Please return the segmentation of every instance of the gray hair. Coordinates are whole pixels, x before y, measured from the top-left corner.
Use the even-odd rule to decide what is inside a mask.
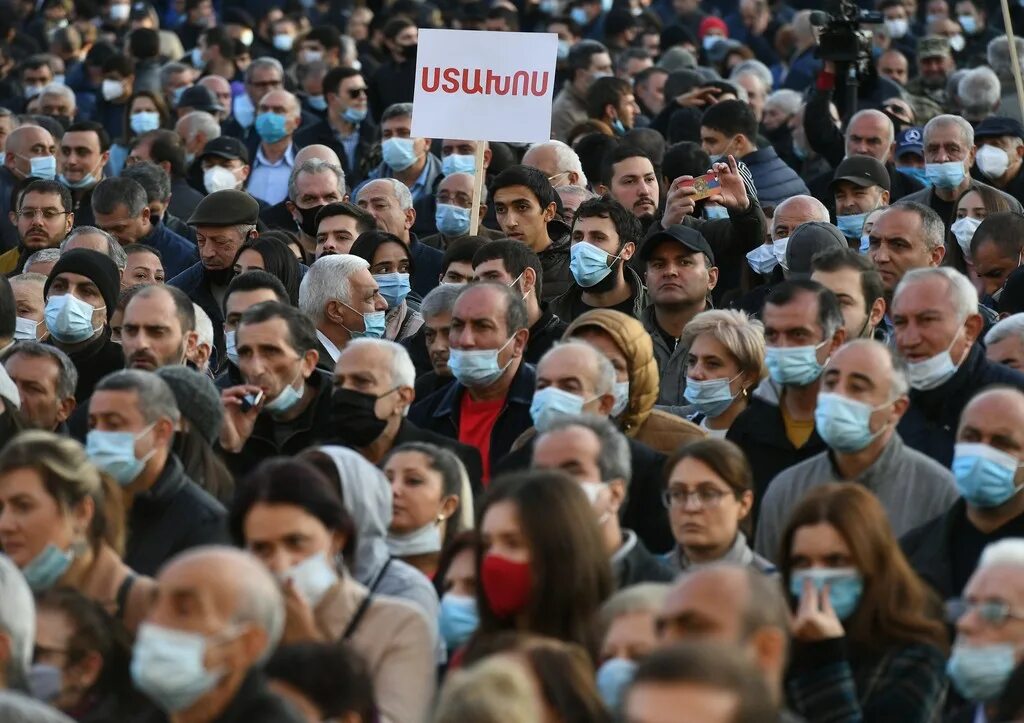
[[[620,616],[638,613],[651,613],[655,615],[661,611],[664,601],[672,587],[671,583],[655,582],[647,582],[633,585],[620,589],[603,604],[600,610],[599,617],[602,628],[606,630]]]
[[[26,268],[37,263],[54,263],[60,258],[61,252],[61,248],[44,248],[33,253],[27,258],[23,268]]]
[[[521,294],[502,283],[487,281],[464,285],[459,291],[458,298],[477,289],[491,289],[504,298],[506,306],[505,315],[506,330],[509,336],[514,334],[521,329],[529,329],[529,323],[525,303]]]
[[[358,201],[358,199],[369,185],[374,182],[385,183],[391,186],[400,208],[405,211],[413,208],[413,201],[410,190],[404,183],[393,178],[381,178],[369,181],[362,186],[358,191],[355,201]]]
[[[424,320],[437,316],[443,313],[450,314],[455,302],[464,285],[442,284],[431,290],[423,299],[420,305],[420,314]]]
[[[750,59],[738,63],[732,70],[728,79],[736,82],[742,75],[752,75],[756,77],[763,86],[766,93],[773,87],[774,81],[771,70],[761,61],[754,59]]]
[[[134,180],[142,186],[146,193],[148,203],[167,201],[171,195],[171,180],[167,171],[162,167],[150,161],[145,161],[124,168],[121,173],[121,177]]]
[[[891,347],[876,340],[870,339],[855,339],[843,345],[844,348],[856,346],[865,346],[882,352],[891,362],[892,374],[890,385],[891,394],[889,398],[894,399],[906,396],[909,392],[910,388],[907,361],[901,356],[894,353]]]
[[[208,141],[218,138],[221,134],[220,124],[213,115],[205,111],[196,110],[188,113],[177,122],[182,131],[186,141],[197,134],[202,133]]]
[[[370,265],[365,259],[349,254],[324,255],[310,266],[300,284],[298,303],[299,309],[316,323],[323,321],[325,307],[330,300],[335,299],[347,304],[351,302],[351,285],[348,278],[360,269],[368,269]]]
[[[244,74],[244,83],[248,85],[251,81],[256,70],[271,68],[277,70],[283,81],[284,77],[284,70],[283,66],[277,59],[266,56],[262,56],[252,60],[252,61],[247,67]]]
[[[594,381],[595,385],[595,391],[598,395],[613,394],[616,377],[616,373],[610,360],[599,350],[588,342],[578,339],[573,339],[565,341],[558,341],[546,352],[542,356],[538,362],[538,368],[547,358],[560,350],[574,352],[573,358],[581,360],[588,354],[594,358],[597,369],[597,376]]]
[[[803,102],[802,96],[799,92],[789,89],[781,89],[775,91],[768,95],[765,102],[765,106],[778,107],[781,112],[788,116],[794,115],[800,108]]]
[[[1024,538],[1007,538],[1002,540],[988,544],[984,549],[980,557],[976,570],[997,566],[1024,566]]]
[[[96,185],[91,196],[91,206],[94,213],[111,214],[120,206],[124,205],[130,218],[137,218],[142,214],[148,203],[146,191],[136,180],[122,177],[105,178]]]
[[[984,342],[986,346],[994,344],[1015,336],[1024,342],[1024,312],[1013,314],[999,321],[991,327],[984,337]]]
[[[929,250],[933,250],[939,246],[944,244],[946,231],[942,218],[929,206],[913,201],[901,200],[888,208],[896,209],[913,213],[919,217],[925,244]]]
[[[864,109],[856,113],[852,116],[847,124],[844,134],[844,140],[848,140],[849,130],[860,118],[871,117],[884,122],[887,129],[887,133],[885,141],[886,149],[895,141],[895,128],[890,118],[880,111],[876,109]]]
[[[395,103],[387,107],[381,116],[380,125],[393,118],[402,118],[406,117],[411,118],[413,113],[413,103],[409,102]]]
[[[960,116],[949,114],[944,114],[935,117],[928,121],[923,130],[923,141],[926,146],[930,136],[936,128],[941,126],[954,125],[960,129],[961,135],[966,148],[970,148],[974,146],[974,130],[971,124],[964,118]]]
[[[10,558],[0,553],[0,628],[10,639],[10,657],[6,674],[8,687],[22,686],[32,662],[35,636],[35,608],[33,595],[21,572]]]
[[[893,295],[893,305],[897,302],[899,296],[910,286],[915,283],[938,277],[945,279],[949,288],[949,295],[959,323],[965,321],[970,315],[978,313],[978,292],[966,276],[951,267],[941,266],[914,269],[907,271],[897,286]]]
[[[180,411],[175,397],[169,385],[158,375],[152,372],[133,369],[126,369],[113,372],[102,378],[96,386],[95,391],[133,391],[137,393],[138,407],[146,424],[151,424],[163,418],[169,419],[176,424],[180,419]]]
[[[304,161],[299,165],[293,168],[288,180],[287,193],[288,199],[294,203],[297,199],[297,180],[299,175],[303,173],[314,175],[331,172],[335,175],[340,194],[344,196],[346,192],[345,177],[344,172],[340,166],[322,160],[318,158],[312,158]]]
[[[161,88],[165,88],[171,80],[171,76],[185,72],[189,72],[190,68],[182,63],[178,62],[168,62],[161,66],[159,70],[159,83]]]
[[[383,349],[390,353],[392,362],[390,372],[393,386],[414,387],[416,379],[415,368],[408,352],[402,345],[390,340],[382,339],[361,338],[350,341],[342,352],[351,348],[358,348],[362,347]]]
[[[567,144],[559,140],[550,140],[533,144],[529,147],[528,152],[541,148],[554,148],[556,163],[558,173],[574,172],[579,175],[578,184],[584,187],[588,185],[588,180],[583,170],[581,161],[577,153]]]
[[[588,189],[580,185],[557,186],[554,190],[562,197],[562,195],[579,197],[583,201],[589,200],[593,198],[597,198],[597,195]]]
[[[987,62],[1003,83],[1013,84],[1014,80],[1011,55],[1009,49],[1009,40],[1005,33],[989,41],[986,52]],[[1014,41],[1018,58],[1024,57],[1024,38],[1015,35]]]
[[[542,434],[548,434],[573,427],[580,427],[591,431],[599,441],[599,452],[597,463],[603,482],[621,478],[628,486],[632,480],[631,452],[627,438],[608,418],[589,414],[558,416]]]
[[[59,96],[69,103],[72,110],[77,109],[77,102],[75,94],[69,87],[63,84],[55,83],[51,83],[43,88],[40,93],[40,97],[47,96]]]
[[[957,95],[961,101],[961,106],[966,113],[985,115],[991,112],[1000,101],[1001,93],[1001,86],[998,76],[989,68],[982,65],[967,72],[960,80],[957,87]]]
[[[52,359],[58,367],[58,374],[56,388],[56,394],[59,400],[74,397],[79,375],[76,367],[65,352],[51,345],[29,340],[17,342],[5,357],[5,361],[17,354],[21,354],[33,359]]]
[[[81,235],[96,234],[104,237],[107,244],[107,256],[113,260],[119,271],[123,272],[127,264],[127,256],[121,245],[112,235],[97,227],[85,225],[74,228],[70,234],[61,242],[60,248],[60,252],[63,253],[68,245],[76,238]]]

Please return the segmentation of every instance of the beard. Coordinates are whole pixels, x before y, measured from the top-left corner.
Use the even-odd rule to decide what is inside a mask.
[[[590,287],[585,288],[584,291],[592,293],[601,294],[609,292],[615,289],[618,283],[619,277],[619,269],[622,264],[622,259],[617,259],[609,268],[611,269],[610,273],[598,283]]]

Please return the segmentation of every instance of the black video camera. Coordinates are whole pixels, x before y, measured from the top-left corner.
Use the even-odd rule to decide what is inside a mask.
[[[853,0],[836,0],[830,13],[819,11],[812,12],[810,20],[813,25],[821,28],[817,56],[824,61],[854,65],[862,72],[869,66],[872,56],[872,32],[862,29],[862,24],[882,24],[884,19],[880,12],[862,11]]]

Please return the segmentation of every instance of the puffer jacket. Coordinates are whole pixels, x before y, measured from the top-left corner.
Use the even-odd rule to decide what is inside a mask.
[[[780,158],[772,146],[766,146],[744,156],[742,160],[747,166],[753,179],[759,201],[763,206],[774,207],[791,196],[808,194],[807,186],[797,173]]]
[[[552,233],[553,242],[544,250],[537,254],[542,267],[542,302],[551,302],[566,292],[574,282],[570,269],[570,247],[571,243],[570,234],[564,224],[557,225],[553,222],[549,226],[549,232],[554,229],[562,231],[561,235],[556,236]]]

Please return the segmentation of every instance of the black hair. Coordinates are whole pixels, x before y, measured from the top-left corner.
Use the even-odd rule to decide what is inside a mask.
[[[196,315],[193,303],[186,293],[177,287],[165,284],[155,284],[153,285],[144,285],[133,294],[131,298],[151,296],[162,291],[168,293],[174,302],[176,315],[178,319],[180,328],[183,334],[196,330]]]
[[[298,306],[298,292],[301,279],[301,273],[298,260],[282,239],[274,237],[271,233],[247,239],[238,250],[233,263],[237,263],[239,257],[243,251],[250,249],[258,253],[263,259],[265,271],[273,276],[281,282],[286,292],[288,301],[293,306]]]
[[[0,339],[12,339],[16,329],[17,308],[13,290],[6,276],[0,276],[3,279],[0,282]]]
[[[839,301],[833,292],[819,283],[809,279],[789,279],[771,289],[765,300],[765,305],[771,304],[777,306],[785,305],[797,299],[801,294],[810,293],[816,297],[818,304],[818,313],[817,320],[823,331],[823,339],[830,339],[837,329],[843,327],[844,321]]]
[[[592,56],[602,53],[607,53],[608,49],[602,43],[592,40],[584,40],[577,43],[571,47],[567,60],[569,79],[570,82],[575,80],[575,75],[577,71],[586,71],[589,67],[592,61]]]
[[[523,165],[513,165],[501,172],[492,180],[490,192],[492,199],[497,192],[504,188],[518,185],[526,187],[532,192],[543,212],[552,203],[561,208],[560,201],[550,182],[545,174],[536,168]]]
[[[696,176],[703,175],[711,165],[710,157],[703,149],[699,143],[684,141],[670,146],[665,153],[662,164],[662,175],[670,181],[685,175]]]
[[[866,256],[853,249],[847,248],[833,248],[816,253],[811,260],[811,270],[829,273],[847,269],[857,271],[860,277],[866,312],[870,312],[871,307],[878,298],[884,298],[885,293],[883,281],[877,268]]]
[[[661,67],[657,66],[652,66],[642,70],[634,76],[634,87],[644,84],[654,75],[662,74],[669,75],[668,71]]]
[[[601,161],[601,171],[599,177],[600,183],[610,188],[614,177],[614,165],[630,158],[641,157],[650,160],[649,156],[641,149],[635,146],[623,144],[619,144],[606,152]],[[654,164],[652,160],[652,168]]]
[[[171,194],[171,187],[170,176],[163,167],[152,162],[144,161],[124,168],[119,177],[133,180],[143,187],[146,194],[147,203],[168,201]]]
[[[466,236],[457,239],[449,243],[442,258],[441,269],[442,276],[451,264],[457,262],[467,262],[472,264],[475,254],[484,246],[491,241],[481,236]]]
[[[994,244],[1002,255],[1006,257],[1016,257],[1020,255],[1022,243],[1024,243],[1024,216],[1014,212],[999,212],[988,214],[975,231],[971,241],[972,254],[982,243],[989,242]]]
[[[585,104],[588,117],[594,119],[603,119],[607,105],[618,106],[623,97],[632,93],[632,86],[628,81],[612,76],[598,78],[592,83],[586,93]]]
[[[383,27],[381,32],[385,39],[393,41],[404,30],[409,27],[416,27],[416,25],[410,18],[400,15],[390,18]]]
[[[315,218],[317,229],[324,219],[340,215],[352,217],[357,221],[356,229],[359,235],[376,229],[376,222],[373,216],[365,210],[349,202],[336,202],[324,205],[318,212]]]
[[[518,31],[520,26],[519,17],[519,13],[505,6],[493,6],[488,10],[486,15],[487,19],[503,19],[508,26],[509,30],[514,31]]]
[[[289,304],[276,301],[264,301],[248,308],[241,316],[238,326],[239,330],[242,325],[262,323],[276,319],[284,320],[289,332],[289,338],[285,341],[301,356],[317,347],[316,328],[311,319],[296,308]]]
[[[140,243],[133,243],[123,246],[126,257],[136,253],[148,253],[153,255],[163,262],[162,252],[155,247]]]
[[[534,293],[537,299],[543,298],[542,287],[543,268],[538,255],[523,243],[508,239],[502,239],[488,242],[476,252],[472,260],[474,269],[484,262],[496,259],[501,259],[505,267],[506,272],[515,280],[522,275],[526,268],[534,269],[536,279]]]
[[[26,194],[31,193],[49,194],[58,195],[61,199],[62,206],[65,211],[72,211],[74,207],[72,197],[69,189],[63,184],[55,180],[49,180],[37,179],[31,181],[18,191],[16,208],[20,209],[23,200]]]
[[[662,134],[651,128],[641,128],[633,127],[622,136],[623,144],[633,146],[643,151],[655,167],[661,167],[666,149],[666,140]]]
[[[106,59],[102,66],[102,74],[115,73],[124,78],[134,75],[134,67],[133,63],[128,57],[121,55],[115,55]]]
[[[322,90],[325,95],[329,93],[338,94],[341,82],[349,78],[361,75],[361,71],[350,67],[335,67],[328,71],[322,80]]]
[[[709,107],[703,114],[701,118],[701,126],[715,130],[729,136],[743,134],[750,143],[756,143],[758,128],[758,122],[749,104],[739,100],[724,100]]]
[[[619,146],[621,142],[618,138],[599,133],[595,133],[584,136],[573,147],[580,160],[586,178],[590,179],[592,185],[599,183],[602,175],[602,161],[608,153]]]
[[[611,219],[619,239],[619,250],[628,242],[636,244],[640,242],[643,231],[639,219],[629,210],[609,195],[586,200],[577,208],[576,219],[597,217]]]
[[[185,150],[183,142],[180,136],[172,130],[158,129],[138,137],[136,144],[140,138],[152,138],[149,151],[150,159],[156,164],[168,163],[170,167],[170,175],[172,179],[184,177],[186,171],[185,158]]]
[[[395,235],[384,231],[373,230],[359,234],[348,253],[364,259],[371,267],[374,263],[374,257],[381,246],[388,243],[397,244],[405,250],[408,260],[409,274],[414,273],[414,264],[408,244]]]
[[[377,714],[372,678],[362,657],[346,643],[333,642],[305,642],[283,645],[276,650],[265,666],[265,672],[268,678],[286,683],[306,696],[318,709],[324,719],[343,719],[353,712],[360,721],[377,720]]]
[[[337,28],[330,25],[319,25],[314,27],[304,36],[303,40],[315,41],[320,43],[326,50],[340,49],[341,45],[341,35]]]
[[[263,289],[268,289],[274,292],[280,303],[285,304],[289,303],[288,293],[281,281],[268,272],[259,270],[253,270],[242,274],[234,276],[230,282],[224,295],[222,312],[226,307],[228,299],[235,291],[253,291]]]
[[[206,30],[203,34],[207,48],[213,46],[218,48],[222,56],[227,60],[233,60],[235,47],[234,39],[229,33],[226,27],[222,26],[214,26]]]
[[[81,121],[70,124],[64,134],[75,132],[95,132],[99,141],[100,149],[101,153],[108,151],[111,145],[110,137],[107,131],[103,125],[94,121]]]
[[[144,28],[138,28],[130,32],[128,37],[129,45],[129,52],[131,56],[137,59],[151,59],[159,57],[160,43],[159,32],[151,28]]]

